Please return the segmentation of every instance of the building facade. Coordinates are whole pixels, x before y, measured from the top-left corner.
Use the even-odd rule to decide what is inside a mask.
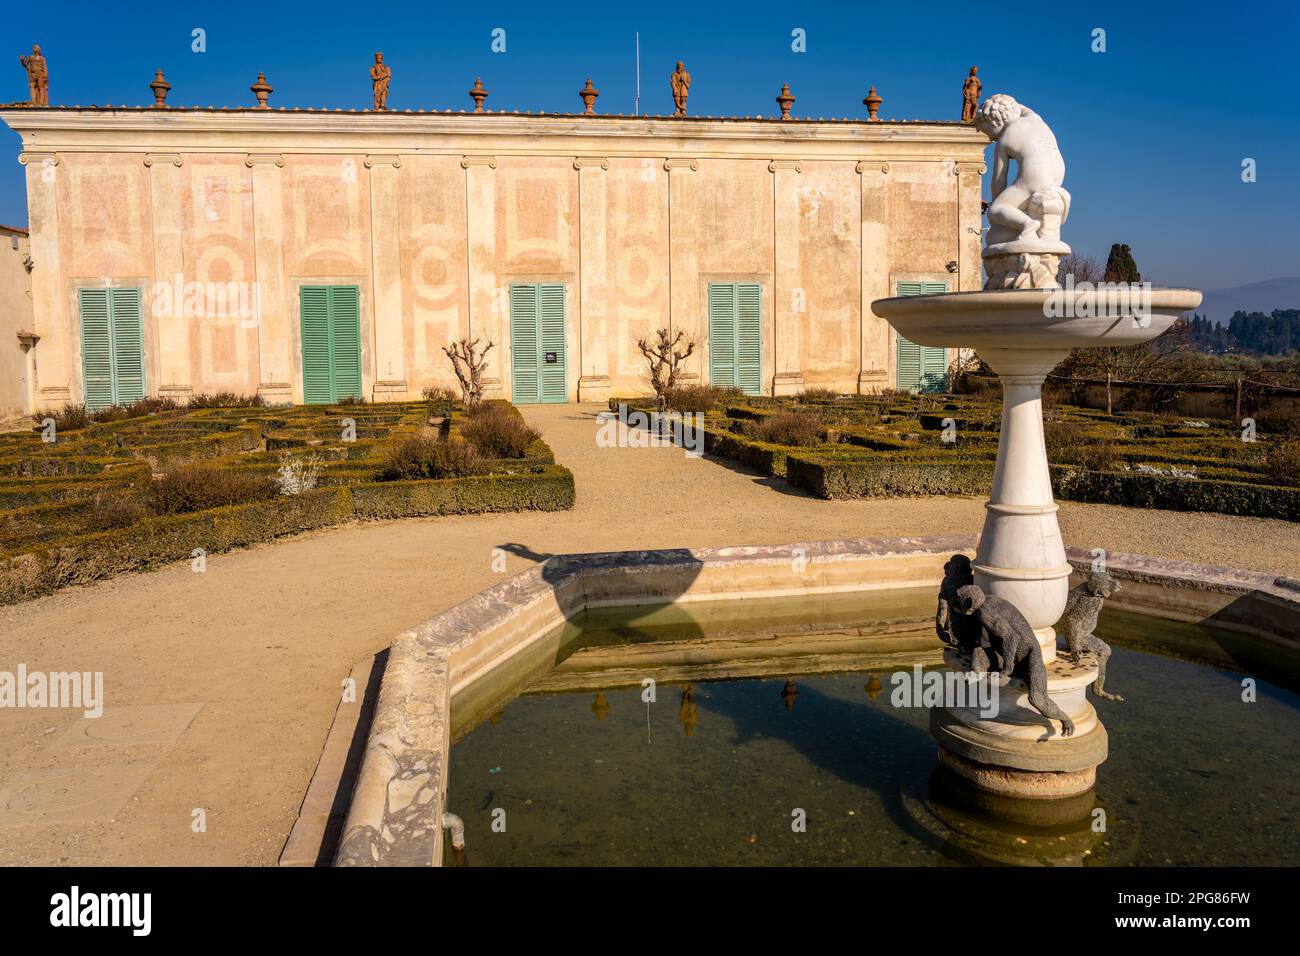
[[[947,356],[903,342],[869,309],[872,299],[895,294],[980,289],[981,178],[986,137],[961,123],[240,109],[22,108],[0,111],[22,138],[29,207],[35,405],[126,403],[141,395],[187,396],[205,392],[259,393],[271,402],[323,402],[354,394],[378,401],[417,398],[426,386],[455,384],[443,347],[462,336],[491,343],[488,392],[520,402],[594,400],[645,392],[649,384],[636,340],[662,327],[683,331],[696,342],[686,378],[772,395],[821,386],[847,392],[924,386],[942,378]]]

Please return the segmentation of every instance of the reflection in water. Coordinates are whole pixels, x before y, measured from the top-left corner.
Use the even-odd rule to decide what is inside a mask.
[[[875,673],[871,673],[864,688],[870,699],[873,701],[879,696],[883,688],[879,675]]]
[[[694,686],[688,683],[683,690],[678,713],[678,718],[684,729],[685,737],[692,737],[698,720],[697,707],[694,698]]]
[[[787,678],[780,695],[784,702],[787,711],[792,711],[799,692],[792,678]]]
[[[1063,799],[1038,800],[1007,797],[980,790],[942,765],[936,768],[923,788],[907,788],[903,794],[903,804],[918,834],[939,846],[943,855],[955,861],[977,865],[1074,866],[1122,863],[1136,835],[1136,820],[1129,815],[1122,818],[1111,812],[1094,791]]]
[[[529,670],[526,681],[471,698],[479,716],[461,729],[451,753],[448,808],[464,816],[472,865],[946,865],[960,863],[1027,865],[1300,865],[1300,827],[1295,827],[1300,776],[1300,697],[1269,680],[1273,671],[1242,672],[1254,649],[1232,644],[1233,660],[1212,666],[1162,656],[1171,646],[1222,648],[1226,642],[1187,625],[1142,623],[1128,631],[1126,618],[1103,619],[1128,701],[1096,703],[1110,734],[1110,758],[1099,768],[1097,791],[1063,801],[1015,800],[983,793],[938,766],[925,708],[895,708],[882,690],[891,672],[913,666],[911,639],[895,618],[803,635],[796,640],[742,639],[729,619],[725,654],[699,626],[675,643],[670,625],[617,644],[608,621],[593,653],[580,641],[565,645],[559,663]],[[643,677],[680,688],[676,734],[658,731],[673,722],[670,694],[649,705],[640,698]],[[1242,678],[1259,678],[1257,703],[1242,702]],[[492,810],[508,811],[508,832],[492,831]],[[919,618],[915,630],[933,643],[932,624]],[[807,828],[794,832],[791,813],[805,811]],[[817,644],[816,655],[790,656],[802,644]],[[1125,647],[1124,632],[1133,636],[1149,653]],[[501,728],[500,699],[512,719]]]

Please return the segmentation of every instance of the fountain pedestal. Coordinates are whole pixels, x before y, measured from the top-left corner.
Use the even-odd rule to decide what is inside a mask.
[[[996,714],[989,716],[977,706],[931,708],[930,732],[940,746],[939,761],[960,777],[989,792],[1011,797],[1049,799],[1074,796],[1087,792],[1095,783],[1096,767],[1107,758],[1107,734],[1085,692],[1097,676],[1097,667],[1089,654],[1078,665],[1059,658],[1048,664],[1048,694],[1076,725],[1073,736],[1063,738],[1058,723],[1047,719],[1029,704],[1025,681],[1000,675]],[[945,662],[955,670],[968,671],[971,663],[952,650],[945,650]]]
[[[977,708],[942,707],[931,710],[931,731],[939,745],[942,764],[983,791],[1004,796],[1055,799],[1081,795],[1093,786],[1097,766],[1107,758],[1107,734],[1085,692],[1098,676],[1095,662],[1086,655],[1078,665],[1057,657],[1054,628],[1065,609],[1070,572],[1058,523],[1043,433],[1041,389],[1047,374],[1076,347],[1128,346],[1149,340],[1169,328],[1180,314],[1199,305],[1201,294],[1193,290],[1145,290],[1141,301],[1124,299],[1117,311],[1093,289],[1032,288],[881,299],[872,303],[873,310],[909,340],[925,346],[970,347],[999,375],[1003,388],[1003,408],[997,461],[981,537],[972,566],[976,586],[1015,605],[1034,630],[1047,672],[1047,694],[1076,724],[1073,736],[1064,736],[1059,721],[1050,721],[1028,704],[1025,682],[1014,678],[1001,687],[997,713],[984,717]],[[967,671],[970,666],[949,654],[948,666]]]
[[[1034,629],[1047,664],[1057,656],[1053,626],[1065,609],[1070,571],[1058,523],[1043,435],[1041,388],[1048,373],[1068,355],[1068,349],[980,349],[980,357],[998,374],[1003,386],[1003,407],[997,461],[981,537],[973,567],[977,586],[1014,604]]]

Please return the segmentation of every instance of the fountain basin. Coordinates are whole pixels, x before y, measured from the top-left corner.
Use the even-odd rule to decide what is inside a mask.
[[[972,348],[982,353],[982,349],[1067,350],[1078,347],[1117,347],[1138,344],[1165,332],[1180,315],[1201,305],[1201,291],[1181,288],[1109,291],[1081,288],[980,291],[884,298],[872,301],[872,310],[910,341],[924,346]]]

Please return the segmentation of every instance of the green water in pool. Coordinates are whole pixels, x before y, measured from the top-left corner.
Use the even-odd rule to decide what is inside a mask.
[[[1119,612],[1106,612],[1098,632],[1114,649],[1107,686],[1125,695],[1125,702],[1093,701],[1110,735],[1110,757],[1099,769],[1096,791],[1069,804],[987,799],[939,770],[926,709],[892,706],[890,673],[939,660],[930,618],[932,590],[797,602],[754,601],[594,612],[561,630],[541,656],[475,696],[452,700],[454,733],[447,809],[466,821],[466,854],[445,860],[452,865],[948,865],[966,863],[1125,865],[1300,865],[1300,679],[1295,657],[1240,635]],[[1243,700],[1245,677],[1256,681],[1254,702]]]

